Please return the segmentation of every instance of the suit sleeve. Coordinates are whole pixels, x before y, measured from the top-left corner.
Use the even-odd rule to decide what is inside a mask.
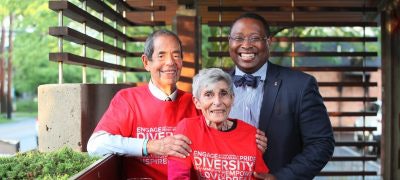
[[[317,82],[313,76],[305,82],[305,87],[301,95],[298,111],[299,111],[297,116],[303,145],[303,151],[292,159],[291,163],[287,165],[274,174],[278,179],[311,179],[318,174],[331,158],[334,150],[335,141],[334,140],[332,126],[325,106],[318,90]]]

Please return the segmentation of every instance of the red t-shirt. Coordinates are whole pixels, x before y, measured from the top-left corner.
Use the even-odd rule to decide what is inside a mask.
[[[204,115],[192,118],[187,118],[181,121],[178,125],[175,134],[182,134],[187,136],[192,142],[191,146],[192,150],[191,155],[185,158],[168,157],[168,179],[227,179],[240,177],[240,179],[253,179],[253,172],[264,173],[268,173],[269,169],[265,164],[262,157],[262,153],[257,147],[255,138],[256,128],[238,119],[236,128],[230,131],[224,132],[218,130],[207,126],[205,122]]]
[[[176,101],[162,101],[153,96],[147,86],[136,87],[124,89],[118,92],[112,100],[109,107],[96,127],[95,132],[102,130],[114,135],[120,135],[126,137],[156,139],[160,139],[164,137],[172,135],[175,130],[177,124],[184,118],[196,116],[199,114],[192,101],[192,94],[178,90]],[[167,160],[166,156],[155,156],[151,155],[146,157],[132,157],[124,156],[123,162],[126,178],[142,178],[163,179],[167,178]]]

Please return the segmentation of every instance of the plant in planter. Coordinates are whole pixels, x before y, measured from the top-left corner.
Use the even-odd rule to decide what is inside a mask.
[[[70,148],[63,148],[57,151],[47,153],[43,153],[36,151],[32,151],[25,153],[18,154],[14,156],[10,157],[4,157],[0,158],[0,177],[7,179],[67,179],[71,176],[79,172],[100,158],[101,157],[91,157],[86,153],[78,152],[74,151]]]

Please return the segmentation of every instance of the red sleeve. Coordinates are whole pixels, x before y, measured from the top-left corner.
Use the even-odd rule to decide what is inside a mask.
[[[172,156],[168,156],[168,179],[171,180],[178,180],[176,179],[183,180],[189,180],[190,178],[190,173],[192,166],[191,159],[192,153],[191,155],[185,158],[181,158]],[[174,133],[175,134],[182,134],[190,138],[188,134],[188,124],[186,119],[184,119],[179,123],[178,123],[177,127]]]
[[[132,126],[134,118],[134,113],[130,104],[129,104],[127,99],[123,96],[121,91],[120,91],[112,99],[108,108],[102,117],[97,126],[94,132],[102,130],[110,133],[115,135],[116,134],[128,137],[130,135],[132,131]]]
[[[256,161],[255,168],[255,172],[260,173],[269,173],[269,169],[265,163],[263,159],[262,153],[261,150],[259,150],[256,146],[257,150]]]

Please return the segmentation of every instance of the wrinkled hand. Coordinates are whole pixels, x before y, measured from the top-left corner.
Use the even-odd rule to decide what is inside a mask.
[[[155,140],[149,140],[147,145],[147,149],[149,153],[150,154],[161,155],[174,156],[184,158],[188,156],[191,151],[191,149],[188,145],[192,143],[191,142],[186,136],[179,134],[177,135],[169,136],[161,139]]]
[[[264,132],[258,129],[257,128],[256,138],[256,142],[257,146],[262,152],[263,154],[266,151],[267,147],[267,137],[266,137]]]
[[[253,174],[256,179],[269,180],[276,180],[276,177],[275,176],[271,174],[267,174],[259,173],[254,172]]]

